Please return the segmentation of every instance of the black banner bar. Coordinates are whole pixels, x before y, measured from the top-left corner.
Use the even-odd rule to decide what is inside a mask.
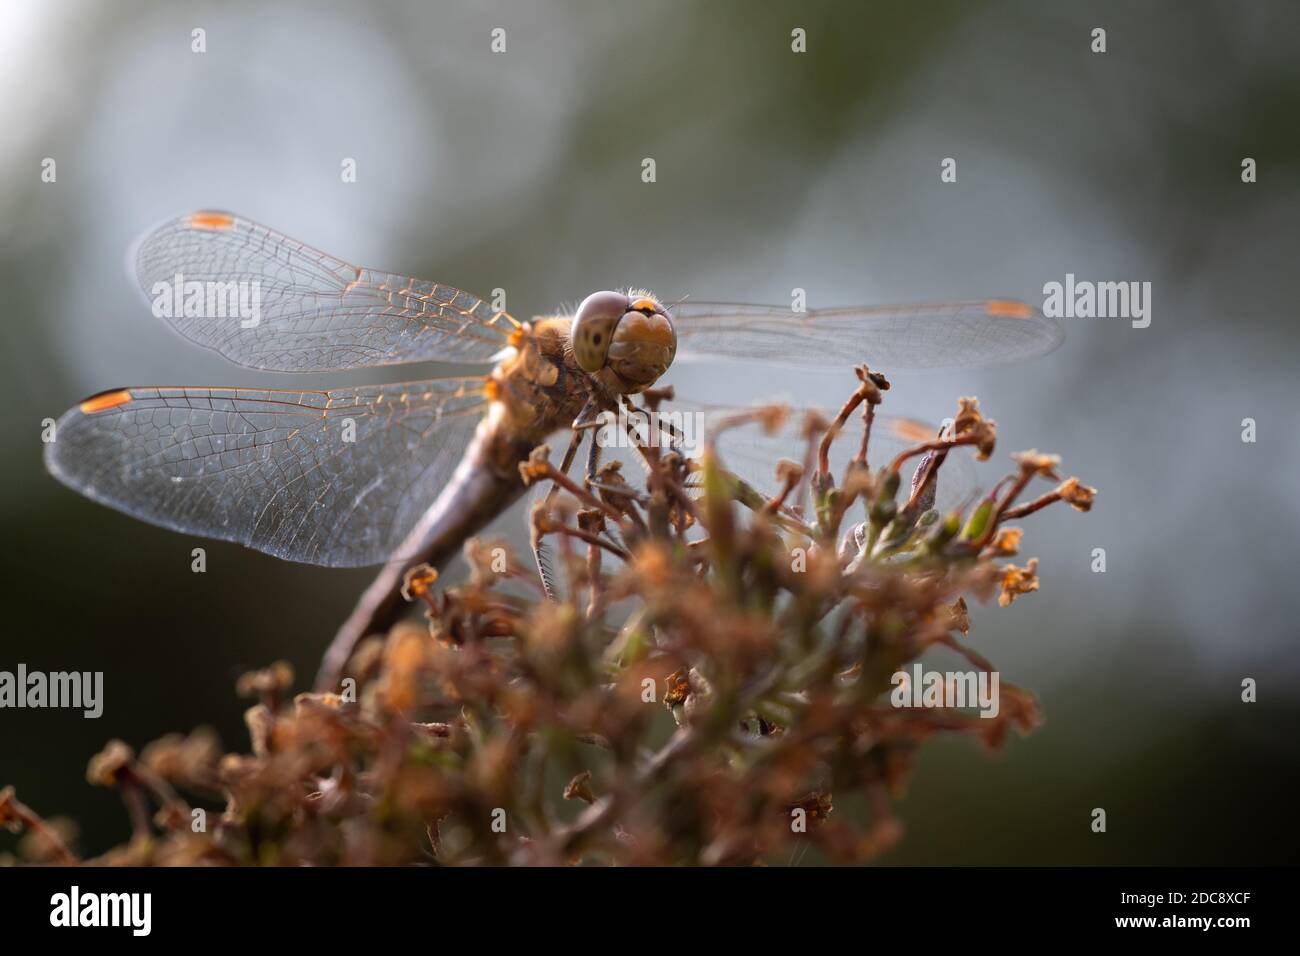
[[[634,926],[670,937],[690,926],[720,924],[743,936],[748,924],[761,931],[772,917],[863,934],[861,941],[976,930],[988,941],[1106,935],[1183,939],[1198,935],[1228,942],[1239,932],[1287,926],[1295,871],[1283,869],[754,868],[741,870],[663,869],[452,870],[431,867],[399,869],[188,869],[182,870],[17,868],[0,870],[0,907],[8,940],[76,935],[82,943],[102,939],[222,942],[373,941],[376,933],[476,927],[485,946],[519,932],[587,930],[604,918],[625,935]]]

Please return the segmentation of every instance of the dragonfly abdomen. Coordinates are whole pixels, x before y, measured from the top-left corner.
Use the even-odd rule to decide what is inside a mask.
[[[499,438],[490,417],[484,420],[452,477],[359,600],[357,606],[341,626],[322,661],[316,684],[319,689],[336,689],[344,667],[357,643],[368,634],[385,632],[404,616],[407,606],[400,591],[407,571],[424,563],[441,570],[461,549],[466,540],[481,530],[519,498],[525,490],[517,469],[512,476],[488,464]]]

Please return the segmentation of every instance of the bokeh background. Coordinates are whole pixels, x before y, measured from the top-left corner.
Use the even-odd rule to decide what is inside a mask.
[[[1001,424],[1001,449],[1051,449],[1101,494],[1091,516],[1053,508],[1029,522],[1026,553],[1039,556],[1043,590],[1006,609],[978,609],[971,640],[1011,681],[1039,692],[1048,723],[992,760],[966,740],[930,745],[902,809],[908,837],[887,863],[1251,863],[1295,860],[1300,598],[1295,556],[1300,535],[1296,262],[1300,262],[1300,10],[1292,3],[677,2],[397,2],[357,3],[5,0],[0,7],[0,360],[6,399],[0,412],[3,617],[0,668],[104,670],[107,704],[99,721],[65,711],[0,711],[0,778],[43,814],[77,817],[82,850],[100,851],[129,832],[116,795],[85,783],[85,761],[111,736],[139,745],[167,731],[214,724],[229,747],[246,746],[232,681],[244,670],[283,656],[306,675],[370,574],[290,565],[239,547],[160,531],[79,498],[43,473],[40,425],[92,392],[124,384],[288,384],[289,378],[244,371],[184,342],[152,316],[122,267],[129,242],[159,219],[200,207],[233,209],[348,259],[480,291],[504,287],[515,314],[543,312],[605,286],[645,285],[668,297],[784,302],[801,286],[813,306],[997,295],[1041,302],[1044,282],[1079,279],[1151,281],[1153,323],[1140,331],[1121,319],[1068,320],[1065,346],[1025,366],[894,375],[889,409],[939,420],[969,393]],[[795,396],[807,404],[837,403],[852,384],[842,377],[689,367],[671,374],[682,393],[714,402]],[[190,549],[208,547],[208,573],[190,573]],[[1091,808],[1108,810],[1108,833],[1089,831]],[[1242,678],[1258,680],[1259,703],[1240,702]],[[940,183],[942,158],[958,159],[958,182]],[[489,52],[492,28],[507,29],[507,53]],[[808,53],[790,52],[792,28],[807,29]],[[1241,183],[1242,158],[1258,160],[1258,183]],[[1108,52],[1090,52],[1092,28],[1107,29]],[[357,159],[358,183],[339,181],[344,157]],[[57,183],[40,182],[42,158],[57,160]],[[193,28],[207,30],[207,53],[190,52]],[[1258,443],[1241,442],[1245,417],[1258,421]],[[657,183],[640,181],[645,156],[657,160]],[[1096,547],[1107,549],[1107,573],[1089,570]],[[518,509],[497,526],[520,537]],[[308,387],[348,381],[305,375]]]

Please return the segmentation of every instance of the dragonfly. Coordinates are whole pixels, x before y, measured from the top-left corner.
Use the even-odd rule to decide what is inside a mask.
[[[442,283],[356,266],[243,217],[203,210],[171,219],[142,237],[131,256],[131,267],[154,312],[187,339],[242,366],[270,372],[315,373],[415,363],[480,366],[476,373],[320,390],[167,386],[118,387],[89,397],[60,417],[44,458],[50,474],[82,495],[157,526],[239,543],[286,560],[333,567],[383,565],[324,655],[317,687],[333,687],[358,640],[391,627],[408,609],[400,591],[407,571],[422,564],[442,567],[478,532],[525,493],[519,465],[553,434],[572,429],[566,469],[591,422],[654,385],[679,357],[750,362],[763,368],[846,369],[867,360],[877,368],[963,367],[1007,362],[1047,353],[1063,340],[1061,326],[1022,301],[990,299],[885,307],[813,308],[686,301],[672,305],[646,291],[595,291],[573,311],[520,321],[482,298]],[[894,429],[915,439],[916,424],[898,419]]]

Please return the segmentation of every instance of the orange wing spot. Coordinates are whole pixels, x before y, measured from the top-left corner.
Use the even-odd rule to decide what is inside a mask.
[[[932,440],[935,436],[936,429],[924,423],[909,419],[903,419],[895,422],[894,430],[898,437],[918,444]]]
[[[986,314],[992,317],[1005,318],[1027,319],[1033,317],[1034,309],[1025,303],[1013,300],[988,300],[985,304]]]
[[[495,401],[500,397],[501,391],[500,385],[495,379],[489,378],[484,385],[484,394],[488,401]]]
[[[226,213],[204,211],[191,214],[188,221],[191,228],[209,230],[223,230],[231,228],[234,223],[234,217]]]
[[[80,404],[79,409],[83,414],[92,414],[119,407],[128,403],[133,399],[128,389],[119,389],[98,394],[87,399]]]

